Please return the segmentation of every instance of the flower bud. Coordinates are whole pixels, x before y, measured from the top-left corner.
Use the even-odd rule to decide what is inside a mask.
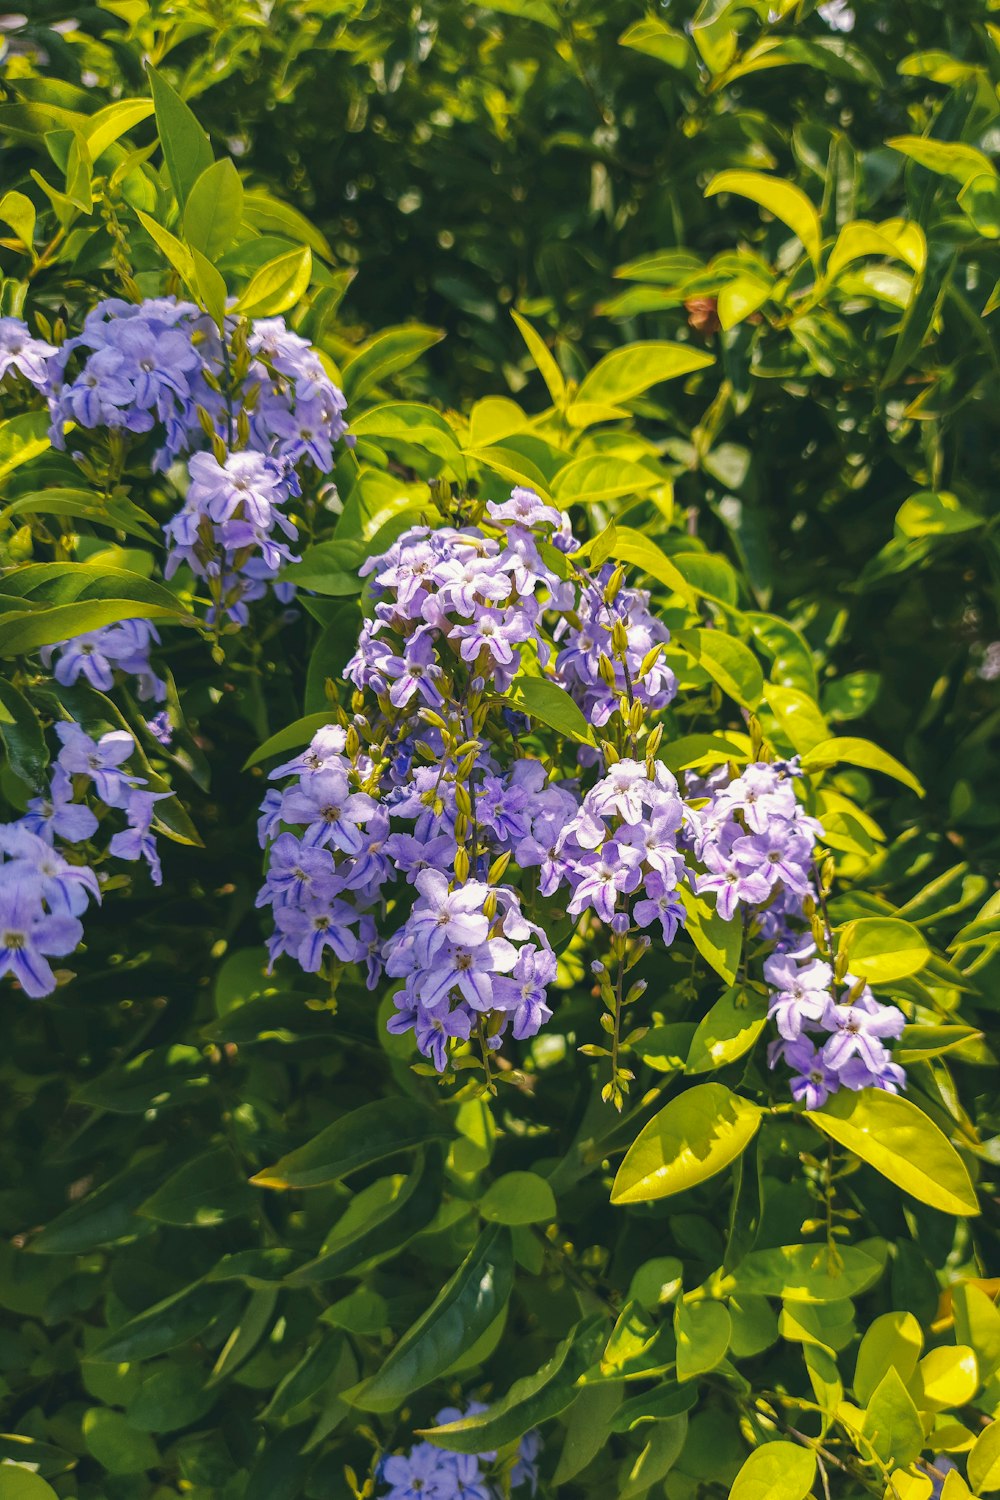
[[[461,814],[467,817],[471,817],[473,811],[471,798],[467,787],[460,783],[455,784],[455,796],[456,804]]]
[[[625,573],[623,565],[619,563],[615,568],[604,588],[603,599],[606,604],[611,604],[617,596],[624,581]]]
[[[468,853],[464,847],[461,847],[456,850],[454,861],[454,868],[456,879],[463,884],[467,881],[470,871],[470,861]]]
[[[511,859],[511,851],[506,851],[497,857],[489,867],[487,880],[490,885],[499,884],[507,869]]]
[[[603,652],[599,654],[598,663],[598,669],[601,677],[604,682],[610,689],[614,690],[616,686],[616,677],[614,665],[610,658]]]
[[[663,651],[663,647],[662,643],[658,643],[649,650],[644,657],[640,665],[638,673],[639,678],[644,678],[656,663]]]
[[[628,648],[628,634],[624,621],[617,619],[612,630],[612,646],[615,653],[619,658],[624,656]]]

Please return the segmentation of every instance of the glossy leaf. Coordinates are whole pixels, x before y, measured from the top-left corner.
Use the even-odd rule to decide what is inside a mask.
[[[975,1191],[962,1158],[932,1120],[913,1101],[872,1088],[856,1093],[840,1093],[831,1098],[821,1110],[807,1112],[806,1117],[826,1136],[861,1158],[906,1193],[946,1213],[964,1216],[980,1212]]]
[[[334,1122],[306,1144],[285,1156],[274,1166],[257,1173],[251,1180],[255,1186],[282,1189],[319,1187],[338,1180],[363,1167],[367,1167],[396,1154],[448,1136],[451,1132],[444,1119],[416,1101],[403,1098],[391,1098],[369,1103]]]
[[[669,1102],[637,1135],[618,1171],[612,1191],[612,1203],[621,1204],[646,1202],[683,1191],[721,1171],[748,1146],[759,1128],[762,1113],[755,1104],[732,1093],[719,1083],[697,1084]]]
[[[813,1452],[794,1443],[777,1440],[765,1444],[752,1452],[743,1464],[730,1491],[730,1500],[804,1500],[811,1490],[816,1470],[816,1459]]]
[[[487,1330],[505,1306],[513,1283],[513,1259],[509,1229],[492,1225],[483,1232],[474,1247],[422,1317],[412,1325],[390,1352],[375,1375],[348,1395],[352,1404],[367,1412],[393,1411],[408,1395],[431,1382],[458,1359]]]

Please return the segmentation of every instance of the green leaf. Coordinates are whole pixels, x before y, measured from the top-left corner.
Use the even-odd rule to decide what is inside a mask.
[[[247,770],[267,759],[291,749],[295,749],[309,744],[318,731],[334,722],[333,711],[322,711],[303,716],[271,736],[260,745],[244,763],[243,770]]]
[[[87,1358],[99,1362],[117,1364],[149,1359],[188,1344],[203,1334],[212,1324],[228,1315],[237,1304],[238,1289],[220,1293],[218,1286],[200,1283],[186,1288],[146,1309],[114,1330],[89,1353]]]
[[[650,577],[662,583],[671,591],[678,594],[690,604],[696,604],[697,594],[678,567],[656,544],[645,537],[642,533],[631,528],[618,526],[615,531],[614,546],[614,559],[621,562],[630,563],[640,568]]]
[[[189,248],[179,239],[142,210],[137,210],[137,216],[144,229],[164,256],[169,264],[179,275],[195,296],[198,292],[193,255]]]
[[[153,1225],[136,1217],[136,1211],[156,1183],[162,1180],[165,1162],[163,1152],[158,1150],[143,1157],[50,1220],[30,1242],[31,1253],[78,1255],[102,1246],[125,1242],[153,1232]]]
[[[803,753],[830,739],[829,726],[814,699],[806,693],[795,688],[768,683],[764,691],[768,705],[774,714],[783,732],[796,752]]]
[[[206,1415],[216,1400],[213,1393],[204,1389],[202,1372],[198,1368],[171,1363],[166,1363],[156,1367],[143,1379],[139,1389],[129,1402],[126,1414],[129,1425],[137,1432],[165,1433],[192,1425]]]
[[[566,1483],[582,1471],[597,1455],[610,1439],[614,1415],[621,1404],[623,1383],[610,1381],[584,1387],[574,1402],[566,1420],[566,1435],[552,1482],[554,1489]]]
[[[155,519],[122,495],[107,499],[91,491],[60,487],[51,487],[22,496],[3,509],[3,518],[22,514],[43,515],[59,515],[83,519],[94,524],[120,531],[145,542],[155,542],[154,530],[157,526]]]
[[[56,1493],[40,1475],[16,1464],[5,1465],[3,1476],[3,1490],[4,1500],[58,1500]]]
[[[555,1218],[557,1210],[556,1199],[548,1182],[537,1174],[525,1171],[512,1171],[492,1182],[479,1202],[480,1215],[488,1221],[512,1226],[545,1222]]]
[[[891,983],[922,970],[930,957],[930,949],[921,932],[911,923],[898,918],[870,917],[849,922],[839,929],[840,948],[848,954],[851,973],[873,984]]]
[[[312,253],[307,245],[279,256],[267,263],[254,274],[236,303],[236,310],[256,318],[275,316],[291,309],[302,299],[309,285],[312,272]]]
[[[76,1102],[122,1114],[143,1114],[152,1107],[158,1111],[183,1106],[209,1085],[208,1064],[198,1048],[182,1044],[174,1044],[139,1052],[123,1063],[116,1064],[97,1077],[83,1083],[72,1096]]]
[[[866,1330],[858,1350],[853,1385],[855,1398],[861,1406],[867,1405],[887,1372],[893,1368],[905,1384],[909,1382],[915,1370],[923,1348],[923,1335],[918,1321],[911,1312],[889,1312],[875,1319]]]
[[[727,1353],[732,1335],[732,1323],[729,1312],[721,1302],[708,1300],[700,1302],[677,1302],[674,1315],[674,1330],[677,1341],[677,1378],[680,1383],[696,1378],[718,1367]]]
[[[417,1429],[418,1434],[446,1450],[470,1454],[478,1454],[514,1443],[535,1427],[566,1410],[578,1394],[577,1381],[595,1358],[600,1342],[603,1322],[602,1318],[591,1318],[578,1326],[558,1345],[552,1357],[539,1370],[516,1381],[504,1397],[488,1406],[486,1410],[430,1429]]]
[[[519,675],[515,680],[510,697],[506,701],[515,709],[575,739],[593,743],[593,733],[581,710],[564,688],[546,678]]]
[[[561,370],[544,342],[529,322],[512,308],[511,315],[523,338],[531,356],[548,389],[554,405],[560,406],[566,401],[566,385]]]
[[[35,206],[26,195],[16,191],[8,191],[0,200],[0,220],[10,226],[25,247],[30,250],[33,245],[36,216]]]
[[[253,1213],[255,1199],[228,1146],[202,1153],[172,1173],[138,1210],[141,1215],[160,1223],[196,1227],[210,1227]]]
[[[631,1500],[635,1497],[647,1495],[651,1487],[667,1475],[679,1458],[684,1448],[688,1430],[688,1415],[683,1413],[658,1422],[654,1425],[640,1454],[632,1463],[627,1458],[620,1472],[616,1494],[618,1500]]]
[[[921,491],[905,501],[896,514],[895,523],[898,533],[908,537],[918,537],[928,535],[950,535],[977,528],[985,524],[985,517],[980,516],[962,506],[955,495],[949,492]]]
[[[320,231],[298,210],[274,197],[271,191],[257,188],[244,190],[243,208],[244,222],[261,233],[279,235],[307,245],[326,260],[332,262],[334,258],[330,245]]]
[[[685,1068],[689,1074],[715,1070],[742,1056],[751,1049],[764,1027],[767,1017],[767,1000],[749,991],[731,988],[720,997],[701,1020],[693,1037]]]
[[[890,1366],[868,1402],[862,1433],[871,1444],[873,1450],[886,1465],[904,1467],[918,1457],[924,1445],[924,1433],[919,1413],[898,1371]]]
[[[395,1410],[407,1396],[436,1379],[482,1336],[504,1309],[512,1289],[514,1270],[510,1231],[504,1226],[490,1226],[484,1231],[464,1261],[442,1289],[432,1305],[402,1337],[369,1380],[346,1395],[351,1404],[365,1411],[386,1412]]]
[[[403,1179],[391,1197],[381,1197],[374,1213],[365,1214],[359,1223],[347,1223],[349,1209],[325,1241],[320,1254],[292,1272],[288,1278],[290,1285],[312,1284],[341,1277],[370,1260],[393,1253],[430,1224],[440,1205],[443,1175],[440,1151],[420,1152],[415,1169]],[[352,1202],[352,1209],[362,1194]]]
[[[742,1465],[730,1491],[729,1500],[806,1500],[812,1487],[816,1471],[816,1457],[811,1450],[790,1442],[775,1440],[754,1450]]]
[[[802,756],[802,768],[807,771],[821,771],[839,763],[847,764],[878,771],[890,776],[908,786],[921,797],[925,795],[923,787],[914,775],[896,759],[868,740],[851,737],[832,738],[812,748]]]
[[[243,186],[237,169],[228,157],[206,168],[191,188],[184,207],[183,218],[184,237],[188,245],[214,261],[227,249],[239,231],[243,210]]]
[[[873,1167],[902,1191],[943,1212],[963,1217],[980,1213],[975,1189],[960,1155],[928,1116],[912,1101],[874,1088],[854,1093],[842,1092],[832,1097],[820,1111],[806,1111],[806,1116],[820,1131]]]
[[[640,464],[621,458],[596,455],[572,461],[559,471],[551,485],[551,496],[563,509],[575,504],[586,504],[627,495],[642,495],[665,482],[665,477]]]
[[[743,923],[735,916],[726,922],[708,903],[705,897],[696,896],[687,886],[680,886],[678,892],[685,910],[685,927],[699,953],[723,979],[727,986],[734,985],[743,942]]]
[[[753,652],[742,641],[719,630],[694,629],[676,632],[674,639],[692,658],[731,697],[744,708],[753,709],[759,705],[764,689],[763,671]]]
[[[123,99],[106,106],[87,118],[81,131],[94,164],[108,148],[137,125],[149,118],[154,112],[154,105],[150,99]]]
[[[444,336],[443,331],[415,323],[384,329],[368,341],[343,367],[343,390],[349,402],[356,402],[360,396],[392,374],[409,366],[427,349],[439,342]]]
[[[736,1095],[717,1082],[696,1085],[670,1101],[643,1129],[630,1147],[616,1175],[611,1197],[613,1205],[646,1202],[681,1192],[718,1173],[745,1150],[759,1128],[762,1113],[758,1106]]]
[[[303,1357],[280,1381],[269,1403],[260,1414],[260,1419],[266,1421],[278,1421],[292,1413],[315,1395],[328,1383],[340,1363],[344,1348],[344,1340],[342,1336],[324,1334],[306,1353]]]
[[[182,209],[197,179],[213,164],[213,153],[208,137],[189,107],[157,70],[147,63],[147,68],[155,110],[157,128],[168,172],[178,204]]]
[[[780,1297],[789,1303],[825,1304],[856,1296],[879,1280],[884,1270],[887,1247],[883,1241],[872,1241],[864,1245],[837,1246],[831,1251],[826,1244],[801,1244],[754,1251],[747,1255],[732,1275],[738,1293]]]
[[[983,173],[967,180],[958,195],[959,204],[981,236],[990,239],[1000,238],[1000,181],[993,173]]]
[[[112,1475],[129,1475],[142,1473],[157,1466],[159,1462],[158,1449],[150,1436],[133,1428],[124,1414],[104,1407],[91,1408],[84,1413],[82,1425],[83,1436],[90,1454]]]
[[[633,399],[655,385],[707,367],[714,362],[712,355],[691,346],[660,341],[638,341],[607,354],[583,379],[567,415],[572,426],[574,409],[605,405],[614,406]]]
[[[1000,1490],[1000,1420],[994,1420],[980,1432],[967,1458],[967,1471],[970,1484],[977,1493],[985,1493]]]
[[[792,183],[758,172],[738,170],[727,170],[716,175],[705,190],[705,196],[710,197],[722,192],[733,193],[751,200],[785,224],[801,242],[815,268],[819,269],[822,232],[819,214],[806,194]]]
[[[356,437],[396,438],[443,459],[450,467],[458,479],[464,482],[467,475],[467,465],[455,432],[444,416],[432,407],[413,402],[386,402],[371,408],[352,421],[351,429]]]
[[[453,1133],[444,1118],[417,1101],[405,1097],[372,1101],[334,1122],[305,1145],[281,1158],[277,1164],[258,1173],[250,1180],[254,1185],[282,1189],[319,1187],[336,1181],[360,1168],[375,1164],[399,1152],[415,1148],[435,1139],[446,1139]]]
[[[0,678],[0,734],[11,770],[37,792],[44,793],[47,788],[46,769],[50,760],[40,721],[27,699],[7,680]]]
[[[82,604],[57,604],[44,610],[13,610],[0,617],[0,657],[13,657],[78,636],[89,630],[97,630],[104,625],[112,625],[120,619],[171,619],[177,624],[188,622],[177,608],[139,601],[126,596],[122,598],[105,598]]]

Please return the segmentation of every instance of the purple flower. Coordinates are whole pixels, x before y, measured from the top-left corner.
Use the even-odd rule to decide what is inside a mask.
[[[510,976],[496,979],[493,986],[494,1002],[498,1008],[514,1011],[513,1035],[518,1041],[535,1035],[550,1017],[552,1013],[546,1002],[548,985],[555,979],[557,966],[555,956],[549,947],[541,948],[526,943],[520,950]]]
[[[0,977],[10,973],[33,999],[53,992],[56,982],[48,957],[65,955],[73,951],[84,935],[81,923],[72,914],[44,912],[38,890],[29,883],[8,884],[4,881],[0,886]]]
[[[638,851],[626,844],[620,844],[612,840],[607,842],[600,851],[587,853],[574,862],[574,877],[577,881],[573,896],[567,908],[568,913],[578,915],[591,905],[603,922],[611,923],[619,895],[633,892],[641,882],[641,857]]]
[[[284,905],[275,907],[276,932],[269,944],[272,961],[281,952],[291,952],[305,973],[316,973],[320,969],[325,949],[329,947],[339,960],[353,963],[360,955],[359,943],[349,924],[357,920],[357,912],[345,902],[335,899],[327,901],[306,901],[302,907]]]
[[[315,845],[331,844],[347,853],[358,853],[364,845],[360,827],[375,813],[376,804],[368,795],[350,792],[347,776],[337,768],[307,773],[296,787],[285,793],[282,805],[282,819],[287,822],[307,825],[303,838],[304,842]]]
[[[803,1102],[808,1110],[816,1110],[824,1104],[831,1093],[836,1092],[839,1082],[836,1070],[831,1067],[820,1050],[805,1036],[796,1040],[781,1044],[781,1054],[786,1063],[793,1069],[795,1074],[790,1082],[791,1093],[796,1102]]]
[[[49,383],[48,359],[57,353],[55,347],[42,340],[32,337],[27,325],[20,319],[13,317],[0,317],[0,380],[14,368],[38,389],[44,391]]]
[[[879,1075],[887,1059],[882,1038],[899,1038],[906,1019],[897,1007],[880,1005],[872,998],[863,998],[854,1004],[829,1004],[822,1023],[832,1034],[823,1047],[824,1061],[832,1069],[841,1073],[851,1057],[858,1057],[870,1074]]]
[[[509,500],[504,502],[487,502],[486,511],[493,522],[507,522],[529,528],[542,524],[549,524],[556,528],[562,527],[563,514],[554,507],[545,505],[534,491],[520,486],[513,489]]]
[[[446,876],[439,871],[428,869],[418,874],[414,882],[421,899],[415,905],[407,924],[407,930],[415,945],[415,952],[420,964],[426,966],[448,945],[478,950],[486,943],[490,923],[482,908],[489,889],[475,880],[451,890]]]
[[[168,792],[155,793],[148,791],[136,790],[131,793],[125,810],[129,826],[127,830],[114,834],[109,845],[109,853],[127,861],[145,860],[149,868],[152,881],[156,886],[162,883],[161,866],[154,835],[150,832],[156,802],[173,795]]]
[[[644,878],[645,897],[635,902],[632,915],[637,925],[644,928],[656,920],[660,921],[664,943],[670,945],[684,919],[684,908],[673,885],[659,872],[654,870]]]
[[[95,741],[75,723],[63,721],[56,724],[56,732],[63,745],[58,757],[58,764],[66,773],[87,775],[92,780],[99,797],[108,807],[126,807],[133,788],[144,780],[118,769],[135,750],[135,741],[128,731],[110,731]]]
[[[70,843],[80,843],[90,839],[99,827],[97,817],[86,804],[75,802],[71,779],[65,770],[56,765],[48,793],[30,800],[22,822],[24,827],[47,838],[51,842],[52,836],[57,835]]]

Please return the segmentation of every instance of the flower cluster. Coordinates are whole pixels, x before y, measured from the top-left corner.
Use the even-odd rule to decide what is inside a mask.
[[[870,1086],[895,1093],[906,1083],[903,1069],[893,1062],[884,1040],[901,1036],[905,1018],[896,1006],[878,1003],[867,985],[848,973],[837,983],[830,964],[817,957],[813,944],[806,944],[796,952],[774,953],[765,962],[764,975],[773,993],[769,1011],[780,1036],[769,1046],[769,1061],[772,1068],[780,1058],[793,1070],[791,1093],[809,1109],[819,1108],[837,1089],[859,1090]]]
[[[257,899],[257,906],[271,906],[276,927],[268,945],[272,963],[282,953],[291,953],[306,973],[319,972],[327,947],[340,962],[353,963],[372,950],[369,983],[372,988],[380,975],[373,919],[367,913],[376,902],[389,870],[382,848],[388,829],[388,817],[371,796],[357,790],[355,770],[345,755],[346,732],[333,725],[317,732],[306,752],[272,772],[272,779],[296,778],[289,787],[267,793],[259,825],[262,848],[270,844],[267,877]]]
[[[301,493],[296,467],[306,463],[324,475],[334,466],[333,445],[346,435],[345,398],[329,378],[318,354],[277,316],[246,324],[231,314],[223,334],[194,304],[165,296],[133,304],[116,297],[103,300],[88,313],[81,331],[58,348],[33,338],[20,319],[0,319],[0,376],[13,367],[48,397],[53,446],[65,449],[67,426],[134,436],[154,435],[153,470],[164,471],[180,458],[188,461],[190,480],[183,509],[165,527],[169,551],[167,577],[183,562],[211,584],[214,617],[224,613],[239,624],[247,623],[247,603],[262,596],[284,562],[294,560],[289,545],[298,533],[283,507]],[[279,596],[289,597],[292,590],[280,585]]]
[[[469,1040],[474,1028],[489,1024],[489,1046],[498,1046],[509,1015],[513,1017],[513,1031],[518,1040],[535,1034],[552,1013],[545,1002],[547,986],[556,976],[556,959],[542,928],[524,918],[517,892],[508,886],[492,887],[471,879],[452,890],[444,873],[426,868],[414,880],[419,894],[408,920],[385,944],[385,965],[388,976],[405,979],[404,989],[394,997],[398,1013],[389,1023],[390,1032],[415,1031],[418,1046],[442,1072],[447,1064],[447,1039]]]
[[[700,809],[692,848],[707,872],[698,877],[699,892],[714,892],[718,914],[728,921],[739,908],[755,915],[761,936],[773,941],[784,935],[789,917],[801,918],[803,899],[815,893],[812,881],[815,844],[822,830],[818,822],[807,815],[794,790],[799,772],[793,763],[753,762],[739,776],[731,777],[725,766],[700,783],[692,781],[689,790],[708,799]]]
[[[670,640],[666,627],[649,612],[649,592],[638,589],[612,586],[616,570],[607,563],[582,590],[576,613],[579,624],[564,618],[554,632],[561,645],[556,661],[556,675],[578,702],[589,723],[603,728],[625,695],[652,710],[665,708],[677,693],[674,673],[654,654]],[[616,653],[613,641],[616,623],[627,634],[624,649]],[[652,652],[655,659],[646,663]]]
[[[89,790],[103,807],[123,812],[128,826],[111,837],[107,853],[127,861],[145,860],[156,885],[162,880],[152,823],[156,802],[171,794],[149,791],[144,778],[123,768],[136,747],[131,733],[111,730],[96,741],[77,724],[68,720],[55,726],[61,744],[47,793],[29,800],[25,814],[15,822],[0,825],[0,976],[11,974],[34,999],[52,992],[57,980],[48,959],[72,952],[84,935],[80,920],[91,900],[101,901],[98,877],[91,865],[83,862],[77,847],[69,859],[60,847],[88,845],[98,830],[99,819],[85,798]]]
[[[282,508],[300,490],[293,468],[251,449],[224,454],[221,461],[214,453],[196,453],[189,461],[190,480],[183,508],[164,527],[170,549],[165,571],[168,578],[185,562],[196,576],[208,579],[217,597],[209,616],[212,620],[222,611],[241,625],[248,621],[247,603],[262,596],[284,562],[296,560],[286,542],[296,540],[297,530]],[[287,585],[276,585],[285,598],[291,595]]]
[[[500,1500],[505,1492],[497,1478],[491,1476],[490,1469],[498,1457],[494,1451],[475,1455],[454,1453],[425,1442],[414,1444],[408,1453],[391,1455],[383,1459],[379,1467],[378,1477],[385,1489],[381,1491],[382,1500]],[[517,1460],[509,1475],[510,1488],[534,1495],[537,1489],[538,1475],[537,1461],[542,1445],[540,1434],[534,1429],[521,1438]],[[487,1409],[480,1403],[472,1402],[464,1413],[456,1408],[446,1408],[436,1414],[435,1423],[440,1425]]]
[[[591,908],[607,924],[631,908],[632,919],[642,928],[659,921],[664,944],[672,942],[684,913],[676,890],[686,876],[685,857],[678,847],[678,836],[690,816],[681,799],[676,779],[663,764],[624,758],[614,763],[586,794],[577,814],[563,826],[554,855],[572,892],[567,911],[576,916]]]
[[[356,653],[344,673],[356,686],[386,696],[393,708],[404,709],[414,700],[438,710],[453,674],[447,670],[449,658],[466,670],[472,690],[490,685],[500,692],[507,691],[522,666],[523,647],[532,642],[544,667],[551,652],[541,627],[543,609],[571,605],[574,591],[552,569],[538,550],[539,533],[569,543],[565,517],[527,490],[515,489],[510,502],[487,504],[488,519],[503,530],[503,541],[476,528],[410,528],[385,554],[368,560],[361,569],[362,577],[371,574],[375,613],[363,628]]]

